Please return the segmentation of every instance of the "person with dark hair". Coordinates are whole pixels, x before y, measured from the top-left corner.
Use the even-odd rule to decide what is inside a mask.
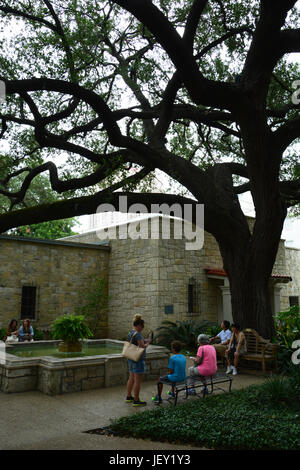
[[[186,360],[185,356],[181,353],[182,345],[180,341],[174,340],[171,344],[171,350],[173,354],[170,359],[168,364],[169,374],[159,377],[157,385],[157,390],[158,392],[156,396],[151,398],[155,404],[159,404],[163,402],[161,397],[164,383],[172,386],[168,394],[171,398],[175,398],[174,386],[178,382],[183,382],[186,378]]]
[[[233,375],[237,375],[237,368],[239,361],[240,356],[246,353],[247,349],[246,344],[246,339],[244,334],[241,330],[240,324],[236,323],[232,323],[231,327],[232,329],[232,336],[228,346],[228,348],[225,352],[226,357],[228,365],[226,372],[226,374],[232,373]]]
[[[217,343],[213,345],[216,350],[217,354],[219,354],[223,359],[226,350],[228,349],[228,345],[230,341],[232,334],[231,330],[229,329],[230,325],[230,321],[224,320],[221,325],[222,330],[214,337],[210,337],[210,344],[211,344],[215,342]]]
[[[141,401],[139,396],[140,390],[140,386],[142,378],[145,372],[146,349],[151,342],[150,338],[145,340],[141,333],[144,328],[144,321],[141,316],[142,315],[136,314],[133,320],[133,328],[128,334],[128,341],[140,347],[145,349],[139,361],[136,362],[128,358],[129,378],[127,384],[127,392],[126,403],[130,403],[134,406],[144,406],[147,404],[145,401]],[[134,392],[134,397],[132,397],[132,389]]]
[[[17,325],[17,321],[16,319],[12,319],[7,328],[6,334],[4,338],[4,342],[14,342],[18,341],[18,337],[19,333]]]
[[[27,319],[24,319],[22,325],[19,330],[19,341],[24,342],[24,341],[28,341],[32,342],[33,341],[34,333],[33,329],[30,323],[30,321],[27,317]]]

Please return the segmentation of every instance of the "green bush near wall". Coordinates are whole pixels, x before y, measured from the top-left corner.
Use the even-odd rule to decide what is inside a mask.
[[[0,340],[4,341],[3,340],[6,334],[7,329],[5,328],[1,328],[0,331]]]
[[[189,352],[195,352],[198,346],[197,341],[198,335],[202,333],[210,335],[210,332],[217,327],[218,332],[222,329],[216,325],[216,323],[205,320],[201,320],[197,322],[193,320],[184,320],[182,321],[173,322],[169,321],[163,321],[160,327],[156,330],[154,340],[157,344],[170,348],[172,340],[177,340],[181,342],[185,350],[189,350]]]
[[[279,370],[284,373],[288,373],[290,367],[291,361],[291,357],[294,351],[292,348],[292,345],[295,340],[300,340],[300,310],[299,306],[292,306],[289,310],[277,313],[274,317],[275,329],[276,335],[274,339],[274,342],[280,343],[281,346],[278,352],[278,358]]]

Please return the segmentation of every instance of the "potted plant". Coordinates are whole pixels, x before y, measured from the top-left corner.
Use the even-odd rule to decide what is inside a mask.
[[[87,325],[84,320],[84,316],[80,315],[67,314],[59,317],[55,320],[53,324],[52,337],[55,339],[60,339],[63,341],[59,345],[59,352],[80,352],[82,349],[82,343],[80,340],[94,336]]]

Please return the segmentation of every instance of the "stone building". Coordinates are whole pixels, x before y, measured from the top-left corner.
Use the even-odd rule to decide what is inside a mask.
[[[134,314],[141,313],[146,321],[146,329],[155,330],[164,320],[177,321],[191,318],[195,320],[205,319],[221,323],[222,319],[232,320],[230,291],[228,282],[217,243],[211,235],[205,232],[203,248],[196,250],[186,250],[187,239],[183,237],[177,240],[174,236],[174,220],[171,221],[171,238],[163,239],[161,229],[162,217],[157,217],[159,232],[158,238],[119,237],[120,231],[126,231],[133,222],[121,224],[116,227],[117,238],[104,241],[100,239],[97,230],[54,241],[48,241],[4,236],[0,236],[0,327],[6,326],[12,317],[19,319],[26,314],[26,298],[34,297],[35,307],[33,322],[43,329],[47,329],[59,314],[74,312],[74,306],[82,304],[81,292],[83,288],[88,288],[91,276],[98,276],[106,280],[108,287],[108,309],[102,316],[99,325],[99,335],[116,339],[124,339],[131,324]],[[286,309],[291,305],[299,303],[300,295],[300,250],[286,248],[282,239],[270,281],[270,294],[274,312]],[[249,219],[250,225],[254,221]]]
[[[22,318],[31,318],[33,324],[44,330],[48,330],[52,322],[57,316],[67,313],[74,313],[74,307],[80,303],[80,296],[83,288],[88,285],[92,276],[100,276],[107,280],[110,248],[106,246],[80,243],[71,243],[67,241],[55,241],[6,236],[1,235],[0,240],[0,328],[6,327],[12,318],[16,318],[19,323]]]

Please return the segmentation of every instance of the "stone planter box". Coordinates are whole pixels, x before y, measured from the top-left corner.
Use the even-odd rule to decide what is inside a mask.
[[[0,352],[0,391],[7,393],[12,393],[37,390],[48,395],[53,395],[76,392],[120,385],[125,385],[128,379],[128,372],[127,359],[120,354],[112,354],[100,356],[89,356],[74,358],[58,358],[49,356],[22,358],[8,353],[9,349],[1,347]],[[146,365],[146,373],[143,380],[155,380],[161,375],[166,373],[169,359],[169,352],[166,348],[151,345],[147,348]],[[107,339],[105,340],[87,340],[87,342],[97,344],[105,342],[124,344],[120,341]],[[31,346],[50,342],[38,341],[30,344]],[[26,343],[17,347],[27,347]]]

